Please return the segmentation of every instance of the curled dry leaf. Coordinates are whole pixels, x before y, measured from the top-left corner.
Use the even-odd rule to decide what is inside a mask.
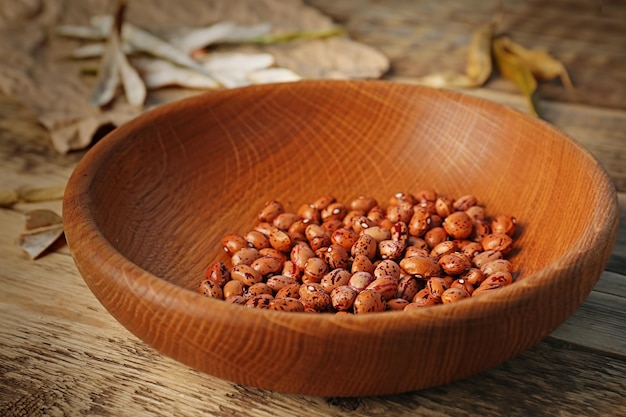
[[[119,43],[117,41],[117,36],[113,35],[109,39],[105,46],[98,72],[98,77],[89,102],[96,107],[101,107],[111,102],[114,97],[120,82],[120,72],[118,56]]]
[[[527,99],[531,113],[536,116],[540,116],[540,112],[538,106],[538,102],[535,94],[537,87],[537,82],[529,68],[524,61],[517,55],[511,52],[507,47],[508,43],[507,38],[498,38],[493,41],[492,47],[495,61],[501,75],[515,84],[520,91]]]
[[[23,250],[34,260],[40,256],[63,235],[63,224],[57,224],[55,225],[49,226],[31,230],[21,234],[17,240],[17,245]]]
[[[31,259],[36,259],[42,254],[62,236],[64,230],[61,216],[53,211],[45,209],[38,209],[25,213],[25,232],[19,235],[16,244],[29,255]]]
[[[497,40],[507,51],[517,56],[536,78],[540,80],[552,80],[558,77],[566,89],[573,93],[575,90],[567,71],[563,63],[554,58],[547,52],[543,50],[534,50],[528,49],[506,37],[502,37]]]
[[[253,84],[263,84],[268,83],[287,82],[291,82],[300,80],[302,78],[297,74],[289,69],[283,68],[266,68],[268,69],[263,69],[249,73],[247,77]]]
[[[134,67],[138,70],[145,84],[148,89],[155,89],[170,86],[177,86],[195,89],[216,89],[221,86],[214,79],[196,71],[181,67],[165,60],[148,58],[133,58],[131,62]]]
[[[484,84],[492,73],[491,44],[496,24],[491,22],[480,27],[473,32],[468,50],[466,69],[464,74],[453,73],[449,72],[433,73],[418,80],[419,83],[437,88],[452,87],[469,88],[478,87]]]

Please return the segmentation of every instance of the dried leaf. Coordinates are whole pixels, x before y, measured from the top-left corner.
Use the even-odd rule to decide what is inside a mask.
[[[122,29],[122,38],[130,44],[135,49],[163,59],[168,60],[174,63],[200,72],[207,76],[211,76],[200,64],[185,53],[167,42],[131,24],[125,23]]]
[[[215,79],[227,88],[234,88],[251,84],[246,76],[251,72],[267,68],[274,64],[274,59],[273,55],[265,53],[243,54],[245,53],[216,53],[208,55],[207,59],[203,62],[203,66],[212,74]]]
[[[63,199],[65,185],[61,185],[57,186],[41,188],[26,188],[18,190],[19,200],[26,202],[38,202],[55,200],[59,200]]]
[[[478,87],[484,84],[492,73],[491,43],[496,24],[491,22],[480,27],[473,32],[469,46],[465,74],[460,74],[448,72],[434,73],[421,78],[417,81],[421,84],[438,88],[452,87],[469,88]]]
[[[146,87],[144,83],[135,68],[132,67],[118,44],[116,49],[117,63],[120,73],[127,101],[133,106],[140,107],[142,106],[145,100],[147,93]],[[111,36],[116,39],[118,34],[114,33]]]
[[[493,51],[495,60],[501,75],[505,78],[513,82],[528,100],[530,112],[536,116],[540,116],[537,99],[535,95],[537,87],[537,82],[529,68],[523,60],[518,55],[511,53],[507,47],[507,38],[498,38],[493,41]]]
[[[42,254],[62,236],[64,231],[62,223],[35,229],[21,234],[18,238],[16,244],[23,250],[34,260]]]
[[[168,86],[178,86],[196,89],[215,89],[220,87],[220,84],[210,77],[199,72],[178,66],[170,62],[159,59],[141,58],[132,59],[132,64],[140,73],[145,84],[148,89],[155,89]]]
[[[492,72],[491,43],[496,25],[492,21],[474,31],[472,37],[468,52],[468,59],[466,67],[466,75],[471,79],[475,86],[483,85],[488,79]]]
[[[15,204],[19,201],[19,195],[17,191],[15,190],[0,190],[0,207],[7,207],[11,206]]]
[[[258,70],[248,74],[247,77],[253,84],[261,84],[283,82],[290,82],[297,81],[302,78],[294,72],[288,69],[284,68],[268,68],[266,69]]]
[[[25,229],[30,230],[62,224],[62,217],[55,212],[51,210],[45,209],[37,209],[25,213]]]
[[[344,33],[345,29],[339,26],[335,26],[327,29],[316,31],[301,31],[273,34],[269,34],[247,39],[235,39],[230,41],[235,41],[238,43],[248,43],[264,45],[297,40],[303,39],[304,40],[321,39],[336,36]]]
[[[503,43],[509,52],[519,57],[537,79],[542,80],[552,80],[559,77],[565,88],[572,92],[576,91],[571,81],[564,65],[544,50],[530,50],[506,37],[503,37],[498,40]]]
[[[205,48],[210,45],[221,41],[228,38],[228,36],[238,27],[235,23],[228,21],[220,22],[205,28],[193,29],[181,29],[177,34],[167,38],[168,43],[188,54],[197,49]]]
[[[118,55],[119,45],[117,40],[117,36],[110,36],[104,50],[99,68],[98,77],[96,84],[91,96],[90,101],[95,107],[101,107],[109,103],[114,98],[117,88],[120,83],[120,75]]]

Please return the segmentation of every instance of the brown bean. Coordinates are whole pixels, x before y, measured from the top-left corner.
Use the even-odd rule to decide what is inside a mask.
[[[352,227],[354,220],[358,218],[362,217],[366,214],[365,213],[364,211],[360,211],[350,210],[343,219],[342,221],[342,225],[344,228],[348,228],[352,230],[354,230]],[[357,234],[358,236],[358,231]]]
[[[366,255],[362,254],[357,254],[353,259],[351,269],[351,273],[355,273],[357,272],[364,271],[369,273],[373,273],[375,268],[372,262]]]
[[[437,301],[432,298],[421,298],[417,300],[408,304],[404,307],[404,311],[412,310],[413,309],[417,309],[434,306],[438,304]]]
[[[288,233],[278,228],[274,228],[271,232],[269,236],[269,240],[271,247],[281,252],[286,253],[290,251],[292,246],[292,242],[290,237]]]
[[[517,221],[515,217],[504,215],[499,215],[492,219],[491,226],[491,230],[495,233],[503,233],[511,237],[514,235],[516,229]]]
[[[267,279],[266,283],[269,288],[276,293],[288,285],[296,283],[295,279],[287,276],[281,275],[273,275]]]
[[[266,222],[271,223],[275,217],[284,212],[284,208],[282,204],[278,201],[274,200],[268,200],[258,214],[257,217],[260,222]]]
[[[428,249],[428,246],[424,240],[424,239],[417,237],[409,235],[409,237],[407,241],[407,248],[409,247],[413,247],[421,249]]]
[[[331,301],[330,297],[318,283],[309,283],[301,285],[299,291],[300,297],[300,301],[304,304],[305,308],[307,307],[319,311],[326,309],[330,305]]]
[[[307,220],[311,223],[319,223],[321,219],[321,215],[320,210],[316,208],[313,204],[304,204],[299,207],[297,211],[297,215],[303,220]]]
[[[335,269],[340,268],[344,269],[348,268],[350,258],[349,254],[344,247],[339,245],[334,244],[329,246],[324,255],[322,259],[327,263],[329,269]]]
[[[459,287],[453,287],[445,290],[441,296],[442,303],[446,304],[459,301],[466,298],[470,298],[470,294],[463,288]]]
[[[303,271],[303,281],[307,283],[319,283],[323,277],[328,271],[328,266],[324,260],[320,258],[316,257],[312,257],[307,260],[304,266]]]
[[[405,306],[409,304],[409,301],[406,300],[401,298],[393,298],[395,299],[388,300],[386,304],[386,310],[400,311],[404,309]]]
[[[368,234],[364,232],[355,243],[351,250],[351,254],[355,257],[360,254],[367,256],[371,260],[375,258],[377,251],[377,241],[373,237]]]
[[[475,206],[469,207],[466,211],[466,212],[472,221],[472,222],[476,222],[478,220],[484,220],[485,218],[485,211],[484,207],[476,205]]]
[[[247,242],[244,237],[238,234],[227,234],[222,239],[222,246],[224,251],[230,256],[231,256],[239,250],[243,248],[249,247]]]
[[[435,190],[430,188],[420,189],[417,193],[413,194],[418,202],[436,201],[437,197],[437,194]]]
[[[230,275],[232,280],[236,280],[242,282],[244,285],[249,286],[262,281],[262,274],[261,274],[250,266],[248,265],[238,265],[233,267],[230,271]]]
[[[332,235],[333,232],[340,228],[344,226],[342,220],[334,219],[332,220],[326,221],[321,225],[328,235],[328,236]]]
[[[256,296],[255,296],[248,299],[245,304],[246,307],[251,308],[269,309],[270,303],[275,298],[270,295],[266,294],[261,294]]]
[[[283,231],[288,231],[291,226],[296,222],[302,220],[296,213],[288,212],[279,214],[272,222],[272,225],[277,228]]]
[[[487,276],[483,282],[479,285],[484,285],[497,284],[505,286],[512,284],[513,282],[512,274],[508,272],[504,271],[495,272]]]
[[[427,279],[431,277],[439,275],[441,271],[441,269],[437,262],[432,258],[428,256],[411,256],[413,257],[404,258],[399,262],[400,267],[409,274],[422,279]]]
[[[468,271],[460,275],[459,279],[462,279],[474,286],[478,285],[483,281],[485,277],[481,270],[477,268],[470,268]]]
[[[209,279],[204,279],[200,284],[198,288],[199,293],[207,297],[221,299],[223,299],[223,291],[220,285],[213,281]]]
[[[325,195],[315,200],[312,204],[312,206],[319,210],[322,210],[326,208],[331,204],[336,202],[337,201],[335,197],[331,195]]]
[[[261,222],[256,225],[253,229],[263,234],[268,237],[273,229],[274,229],[274,227],[271,223],[267,222]]]
[[[490,235],[491,231],[490,225],[488,221],[483,219],[484,220],[477,220],[473,222],[473,232],[471,237],[474,241],[481,242],[485,236]]]
[[[469,195],[464,195],[454,200],[453,204],[453,208],[458,211],[465,211],[474,206],[477,204],[477,199],[475,196],[471,195],[467,194]]]
[[[322,226],[315,224],[310,224],[305,230],[305,234],[308,241],[311,247],[314,251],[322,247],[329,246],[331,243],[330,235]]]
[[[348,285],[356,291],[359,292],[363,291],[374,279],[373,274],[366,272],[357,272],[351,275]]]
[[[262,256],[253,261],[250,266],[260,274],[264,276],[277,273],[282,271],[283,265],[283,261],[278,258],[267,256]]]
[[[420,300],[420,299],[424,299],[431,298],[427,288],[425,287],[415,293],[415,295],[411,298],[411,302],[416,302]]]
[[[273,295],[273,291],[265,282],[262,282],[251,285],[244,294],[245,298],[250,298],[263,294]]]
[[[472,294],[474,290],[474,286],[468,282],[468,281],[463,278],[459,278],[452,282],[452,283],[449,288],[461,288],[467,292],[470,296]]]
[[[453,253],[458,249],[456,241],[443,241],[435,246],[430,252],[430,256],[438,260],[443,256],[448,254]]]
[[[395,297],[398,287],[398,279],[390,275],[385,275],[375,279],[365,288],[375,290],[381,294],[385,300],[389,300]]]
[[[397,241],[389,239],[378,242],[378,251],[380,255],[383,260],[388,259],[394,260],[398,260],[402,255],[405,248],[403,244]]]
[[[399,205],[391,206],[387,209],[386,218],[392,223],[402,222],[406,224],[410,221],[414,213],[414,204],[406,201],[403,201],[398,204]]]
[[[231,280],[226,283],[223,288],[223,295],[224,299],[228,300],[230,298],[234,296],[243,296],[245,291],[246,287],[241,281],[235,280]]]
[[[363,215],[364,216],[359,216],[352,219],[352,223],[351,226],[352,228],[355,232],[360,234],[363,230],[376,225],[377,224],[367,217]]]
[[[350,209],[356,211],[362,211],[366,213],[374,207],[378,205],[378,203],[376,199],[372,197],[368,196],[361,195],[355,199],[350,202]]]
[[[354,289],[346,285],[342,285],[337,287],[331,291],[330,296],[332,305],[335,310],[342,312],[351,310],[355,299],[358,294]]]
[[[210,280],[217,284],[218,286],[222,287],[226,282],[230,280],[230,273],[227,266],[223,262],[219,261],[215,262],[208,267],[205,274],[206,279]]]
[[[245,305],[245,304],[247,301],[248,300],[244,297],[240,295],[236,295],[228,298],[224,298],[227,303],[239,305]]]
[[[324,276],[320,282],[320,284],[325,291],[330,294],[336,287],[348,285],[350,279],[352,275],[348,270],[338,268],[331,271],[324,275]]]
[[[466,239],[471,235],[473,228],[472,222],[470,217],[463,211],[458,211],[449,215],[445,220],[443,226],[445,231],[449,235],[454,239]]]
[[[348,211],[346,206],[341,203],[336,202],[332,203],[325,208],[321,210],[321,218],[323,222],[334,220],[343,220]]]
[[[290,254],[290,259],[298,269],[303,270],[306,263],[309,259],[315,256],[314,250],[305,242],[296,242],[292,248]]]
[[[364,229],[362,233],[371,236],[376,242],[380,242],[384,240],[387,240],[391,239],[391,234],[390,230],[382,226],[375,226],[365,229]]]
[[[501,284],[495,283],[489,283],[491,284],[483,285],[482,284],[477,288],[476,288],[472,294],[472,297],[476,297],[502,288],[505,287]]]
[[[484,237],[481,242],[482,246],[485,251],[492,250],[498,251],[504,254],[508,253],[512,249],[513,243],[513,239],[505,233],[493,233]]]
[[[270,247],[271,248],[264,248],[258,251],[262,258],[263,257],[271,257],[279,259],[284,263],[287,259],[287,258],[286,254],[274,248]]]
[[[487,250],[480,253],[473,257],[472,260],[473,265],[478,268],[480,268],[485,264],[496,259],[500,259],[503,257],[502,252],[494,250]]]
[[[352,247],[359,238],[359,234],[350,228],[343,227],[334,231],[331,235],[331,241],[335,244],[340,245],[348,251],[350,251]]]
[[[386,310],[386,304],[382,294],[375,290],[371,289],[365,289],[358,294],[354,300],[353,307],[354,314],[364,314],[368,313],[381,312]]]
[[[431,297],[437,301],[440,301],[443,294],[445,290],[449,289],[449,286],[444,278],[438,277],[432,277],[427,281],[426,286],[428,293]]]
[[[408,223],[408,228],[410,235],[420,237],[424,235],[430,227],[430,215],[429,211],[425,208],[417,205],[414,209],[414,213]]]
[[[406,258],[416,256],[430,257],[430,251],[427,249],[418,248],[418,247],[411,246],[407,248],[406,248],[404,256]]]
[[[391,240],[399,242],[403,248],[407,247],[409,235],[408,231],[408,227],[405,222],[400,222],[395,223],[390,230],[391,232]]]
[[[445,230],[441,227],[434,227],[427,231],[424,236],[424,239],[430,249],[434,248],[438,244],[448,239],[448,236]]]
[[[482,245],[478,242],[469,241],[469,243],[465,244],[461,247],[459,248],[461,252],[462,253],[472,259],[477,255],[483,251]]]
[[[513,272],[513,268],[512,264],[509,260],[505,259],[497,259],[486,263],[481,266],[481,271],[487,276],[492,274],[496,272],[506,272],[511,273]]]
[[[287,297],[283,298],[276,298],[270,301],[269,309],[274,311],[297,312],[302,312],[306,309],[299,299]]]
[[[413,277],[409,275],[404,275],[399,278],[397,290],[395,296],[397,298],[402,298],[410,302],[419,290],[419,286],[417,280]]]
[[[447,217],[454,212],[453,201],[449,197],[445,196],[439,196],[435,202],[436,214],[443,218]]]
[[[257,249],[253,248],[246,247],[241,249],[234,254],[231,258],[231,264],[234,266],[243,264],[248,265],[252,264],[252,262],[261,257],[260,253]]]
[[[375,225],[379,225],[382,221],[386,219],[386,214],[382,207],[378,206],[374,206],[371,210],[367,212],[367,218],[371,220]]]
[[[296,282],[292,284],[288,284],[283,287],[275,294],[275,298],[300,298],[299,291],[301,284]]]
[[[471,260],[464,255],[459,253],[452,253],[444,255],[440,258],[438,263],[444,272],[449,275],[458,275],[463,273],[470,269],[471,265]]]
[[[379,278],[385,275],[390,275],[397,279],[400,277],[400,266],[393,260],[388,259],[386,260],[382,260],[376,267],[373,272],[375,278]]]
[[[251,230],[244,235],[244,239],[248,242],[248,246],[256,249],[257,250],[265,248],[270,247],[270,243],[268,237],[262,233],[256,230]]]
[[[302,274],[302,269],[298,268],[291,260],[288,260],[283,263],[283,268],[281,272],[281,275],[291,278],[295,280],[299,280]]]

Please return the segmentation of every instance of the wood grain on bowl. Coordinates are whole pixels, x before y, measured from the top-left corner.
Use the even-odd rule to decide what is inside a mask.
[[[457,93],[377,81],[308,81],[210,93],[158,108],[113,131],[83,158],[69,180],[64,207],[67,239],[80,272],[98,299],[124,326],[158,350],[190,366],[231,381],[271,390],[329,396],[376,395],[403,392],[437,385],[468,376],[506,360],[535,344],[563,322],[589,294],[607,261],[617,233],[617,199],[613,185],[595,159],[579,145],[552,126],[508,108]],[[344,201],[364,193],[381,199],[397,191],[414,191],[427,187],[452,196],[473,193],[490,213],[515,215],[520,233],[510,259],[520,273],[517,283],[482,297],[428,309],[357,316],[295,314],[247,309],[199,296],[194,289],[210,261],[221,255],[220,240],[224,234],[249,230],[249,221],[268,199],[278,199],[294,211],[298,205],[329,193]],[[431,358],[428,362],[406,358]]]

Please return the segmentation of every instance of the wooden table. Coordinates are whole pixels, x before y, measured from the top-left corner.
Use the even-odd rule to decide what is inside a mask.
[[[355,39],[377,47],[391,59],[393,69],[385,78],[408,83],[435,70],[463,69],[466,45],[473,27],[501,12],[500,29],[528,47],[546,47],[565,62],[580,94],[576,99],[566,94],[558,82],[544,84],[539,88],[547,119],[586,146],[609,172],[619,193],[622,221],[614,252],[598,284],[584,304],[550,336],[516,358],[467,379],[423,391],[376,398],[323,398],[280,394],[232,384],[195,371],[161,355],[129,333],[108,314],[86,287],[64,245],[36,261],[31,261],[13,242],[23,228],[23,212],[43,206],[60,212],[61,201],[21,204],[0,211],[0,416],[73,415],[108,416],[187,415],[245,416],[342,415],[369,416],[412,415],[441,416],[453,415],[510,416],[542,415],[575,416],[626,416],[626,192],[626,24],[626,4],[618,1],[579,2],[574,0],[489,2],[390,1],[360,0],[340,1],[318,0],[309,2],[345,25]],[[50,149],[49,139],[32,114],[9,97],[0,97],[0,188],[53,186],[66,181],[82,153],[59,155]],[[467,92],[526,111],[524,99],[505,81],[496,75],[482,88]]]

